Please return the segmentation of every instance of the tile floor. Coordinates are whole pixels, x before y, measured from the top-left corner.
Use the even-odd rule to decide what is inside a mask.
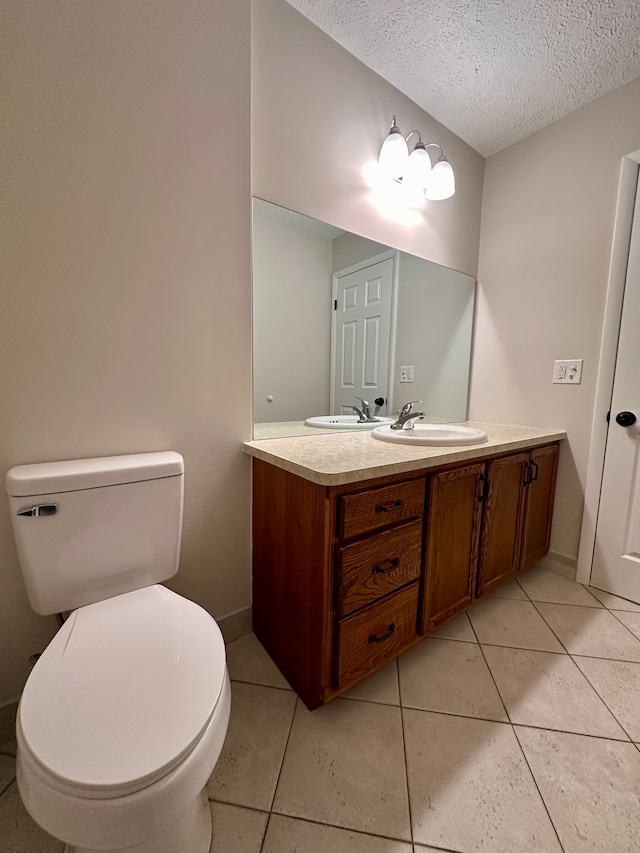
[[[228,663],[232,681],[232,716],[225,748],[208,785],[214,822],[212,853],[437,853],[638,853],[640,844],[640,607],[602,592],[586,588],[539,565],[359,685],[321,709],[309,713],[252,634],[228,645]],[[24,813],[15,784],[15,741],[0,748],[0,847],[3,853],[62,853],[63,845],[45,835]]]

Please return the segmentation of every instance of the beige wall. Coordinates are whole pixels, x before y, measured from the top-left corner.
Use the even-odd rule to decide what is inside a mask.
[[[483,206],[479,276],[480,286],[471,398],[472,418],[567,428],[570,442],[562,451],[551,549],[574,558],[577,554],[609,261],[621,158],[640,148],[640,78],[582,108],[487,160]],[[553,359],[584,358],[583,384],[573,387],[551,384]]]
[[[252,187],[254,195],[388,245],[473,275],[477,272],[478,244],[484,158],[317,28],[283,0],[254,0],[252,26]],[[362,172],[367,163],[376,161],[393,113],[405,133],[416,127],[425,140],[441,143],[456,172],[457,192],[451,200],[427,203],[416,224],[409,226],[389,220],[374,205]]]
[[[254,422],[292,421],[329,413],[329,377],[333,242],[329,237],[254,214],[253,229],[254,413]],[[267,402],[267,396],[273,396],[272,402]]]
[[[422,400],[424,404],[415,408],[436,419],[453,420],[464,420],[466,416],[472,339],[474,279],[457,272],[402,252],[399,257],[395,358],[395,368],[393,380],[393,408],[397,409],[409,400]],[[414,365],[414,383],[399,383],[401,365]]]
[[[35,0],[5,0],[3,7],[3,48],[0,52],[3,138],[0,148],[2,257],[0,269],[0,468],[22,463],[163,449],[180,450],[186,461],[186,498],[182,563],[173,587],[222,617],[250,602],[250,465],[241,452],[241,442],[251,436],[249,231],[250,11],[248,0],[214,4],[203,0],[121,0],[117,3],[39,2]],[[54,631],[54,619],[36,616],[28,607],[10,532],[7,499],[0,497],[0,704],[18,693],[28,672],[28,655],[41,650]]]

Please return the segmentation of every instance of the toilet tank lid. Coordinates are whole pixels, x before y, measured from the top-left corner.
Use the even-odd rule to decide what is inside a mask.
[[[73,460],[22,465],[11,468],[6,474],[6,490],[9,495],[15,497],[36,496],[138,482],[180,475],[184,473],[184,459],[179,453],[172,451],[163,451],[127,455]]]

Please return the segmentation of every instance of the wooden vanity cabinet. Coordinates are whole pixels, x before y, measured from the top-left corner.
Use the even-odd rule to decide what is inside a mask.
[[[460,612],[540,559],[548,551],[558,454],[558,443],[497,457],[340,486],[320,486],[266,462],[253,459],[253,612],[255,633],[306,705],[313,709],[351,686]]]
[[[530,451],[528,463],[530,470],[526,486],[526,508],[519,571],[524,571],[532,566],[546,554],[549,549],[559,452],[558,444],[539,447]]]
[[[483,532],[476,591],[478,597],[490,593],[499,586],[513,578],[520,568],[523,523],[527,496],[526,486],[529,478],[529,452],[511,455],[491,461],[486,466],[486,496],[484,502]]]
[[[427,541],[425,578],[420,633],[428,634],[470,605],[474,597],[476,570],[481,527],[482,493],[485,463],[477,463],[434,474],[429,479],[429,505],[426,528]]]

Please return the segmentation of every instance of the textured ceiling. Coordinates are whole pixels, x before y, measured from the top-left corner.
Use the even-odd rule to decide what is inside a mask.
[[[640,75],[640,0],[287,0],[326,33],[484,155],[490,155]]]

